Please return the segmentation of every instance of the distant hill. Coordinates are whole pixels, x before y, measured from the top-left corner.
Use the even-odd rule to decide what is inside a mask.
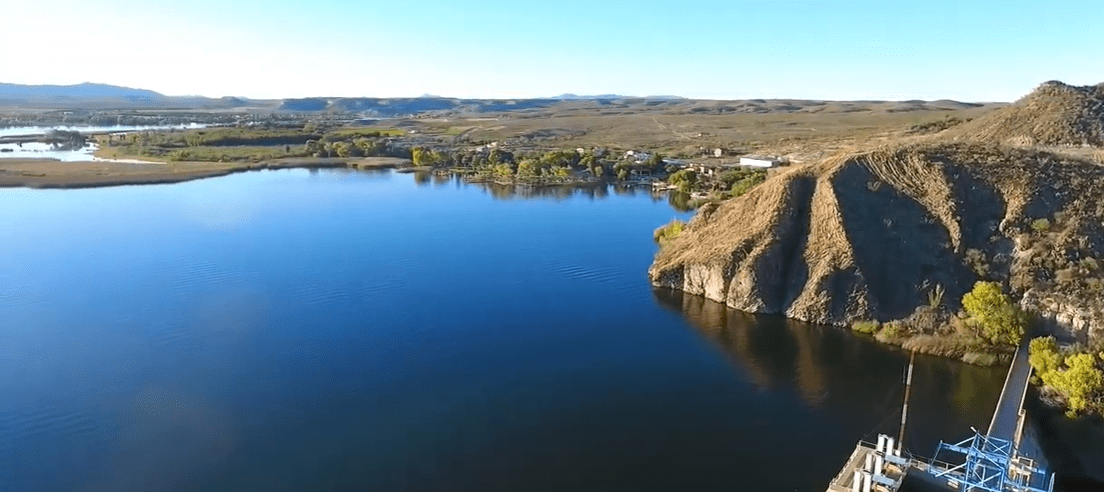
[[[1058,81],[1050,81],[1040,85],[1036,90],[1007,107],[998,110],[948,131],[948,136],[966,140],[977,140],[995,143],[1018,145],[1089,145],[1099,147],[1104,146],[1104,83],[1093,86],[1071,86]]]
[[[28,85],[5,83],[0,83],[0,106],[51,109],[160,108],[215,109],[270,106],[272,102],[235,97],[211,98],[196,96],[169,96],[150,90],[95,83],[85,83],[70,85]]]
[[[404,117],[424,114],[445,115],[470,115],[513,112],[534,116],[542,112],[579,114],[586,111],[644,111],[675,115],[720,115],[744,113],[889,113],[919,111],[945,111],[980,107],[984,105],[945,100],[933,101],[836,101],[780,99],[714,100],[689,99],[671,95],[629,96],[614,94],[580,95],[568,93],[546,98],[468,99],[427,95],[403,98],[355,97],[313,97],[260,100],[237,97],[210,98],[199,96],[167,96],[154,91],[94,83],[70,85],[25,85],[0,83],[0,107],[14,107],[30,109],[70,109],[93,110],[126,109],[223,110],[352,113],[373,117]]]
[[[277,109],[282,111],[303,112],[342,112],[359,113],[385,117],[404,116],[435,112],[458,113],[480,113],[514,111],[538,108],[548,108],[565,102],[560,100],[551,99],[462,99],[423,96],[415,98],[358,98],[354,97],[326,98],[321,97],[292,99],[284,99]]]
[[[24,101],[90,99],[113,99],[137,102],[153,102],[162,100],[167,97],[151,90],[139,89],[104,84],[86,83],[71,85],[27,85],[0,83],[0,100],[20,100]]]
[[[742,311],[775,314],[813,323],[847,325],[864,319],[898,323],[887,339],[913,349],[960,357],[973,348],[944,343],[951,335],[962,296],[980,280],[997,282],[1025,309],[1053,322],[1071,339],[1104,341],[1104,303],[1100,294],[1104,273],[1096,267],[1096,258],[1104,258],[1104,167],[1088,158],[1036,149],[1033,145],[1097,145],[1103,134],[1104,84],[1082,88],[1051,81],[1017,102],[924,140],[889,142],[875,147],[857,148],[805,165],[783,170],[743,196],[701,207],[692,221],[663,243],[649,272],[653,285],[702,296]],[[954,101],[905,101],[897,103],[861,103],[885,111],[928,106],[957,107]],[[771,101],[747,101],[763,107]]]

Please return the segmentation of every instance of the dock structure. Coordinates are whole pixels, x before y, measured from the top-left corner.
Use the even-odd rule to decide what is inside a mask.
[[[997,492],[1048,492],[1053,490],[1054,482],[1054,474],[1047,475],[1046,470],[1032,457],[1021,455],[1013,441],[986,435],[976,432],[973,437],[955,444],[941,442],[926,471],[937,479],[944,478],[951,484],[957,484],[955,490]],[[941,455],[948,452],[955,454],[954,464],[938,460]]]
[[[870,492],[876,490],[891,492],[898,491],[907,472],[912,464],[910,459],[901,457],[901,448],[894,448],[894,438],[879,434],[877,444],[860,441],[839,474],[829,484],[826,492]]]
[[[877,446],[860,441],[841,471],[829,484],[826,492],[912,492],[908,483],[920,484],[916,489],[970,492],[1053,492],[1055,476],[1048,473],[1037,442],[1024,432],[1026,416],[1023,407],[1032,369],[1028,360],[1028,345],[1025,340],[1014,356],[989,427],[985,435],[975,429],[972,437],[956,443],[940,442],[930,460],[903,454],[899,439],[896,449],[892,438],[880,434]],[[906,387],[905,409],[911,378],[911,360],[908,380]],[[903,414],[901,436],[903,440],[905,423]]]

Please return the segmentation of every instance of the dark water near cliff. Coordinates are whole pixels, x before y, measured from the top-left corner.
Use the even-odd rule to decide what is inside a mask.
[[[602,189],[527,196],[439,179],[398,174],[294,170],[245,174],[173,185],[80,190],[0,190],[0,491],[270,490],[822,490],[860,438],[896,430],[906,355],[842,331],[729,312],[717,304],[649,288],[645,272],[654,252],[651,229],[681,214],[648,194]],[[927,455],[940,438],[955,440],[988,423],[1005,372],[919,356],[908,447]]]

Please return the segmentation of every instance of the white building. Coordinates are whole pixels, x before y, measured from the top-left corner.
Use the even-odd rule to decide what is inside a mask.
[[[744,156],[739,158],[739,165],[743,166],[763,168],[770,168],[775,167],[781,164],[781,160],[773,157],[753,156]]]

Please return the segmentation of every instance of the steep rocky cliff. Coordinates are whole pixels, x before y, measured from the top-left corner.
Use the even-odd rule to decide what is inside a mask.
[[[1048,321],[1053,330],[1079,340],[1104,340],[1104,164],[1098,161],[1104,141],[1104,85],[1077,87],[1049,81],[1014,104],[930,138],[839,155],[781,173],[740,198],[703,207],[680,235],[664,243],[649,272],[653,284],[704,296],[742,311],[783,314],[796,320],[843,325],[862,318],[881,321],[915,319],[930,305],[940,304],[945,312],[958,311],[960,298],[980,279],[1002,282],[1021,306]],[[1061,149],[1078,147],[1078,157]]]
[[[941,287],[945,292],[942,302],[953,310],[977,279],[992,279],[1010,286],[1014,297],[1045,311],[1056,306],[1055,316],[1077,318],[1078,337],[1100,336],[1104,325],[1104,262],[1104,168],[1093,162],[1038,151],[965,143],[932,143],[882,148],[839,156],[777,175],[741,198],[702,208],[681,235],[664,244],[649,271],[653,284],[704,296],[740,310],[764,313],[782,313],[791,318],[818,323],[845,324],[857,319],[893,320],[908,317],[919,307],[929,304],[929,293]],[[1068,314],[1070,304],[1076,306],[1076,314]]]

